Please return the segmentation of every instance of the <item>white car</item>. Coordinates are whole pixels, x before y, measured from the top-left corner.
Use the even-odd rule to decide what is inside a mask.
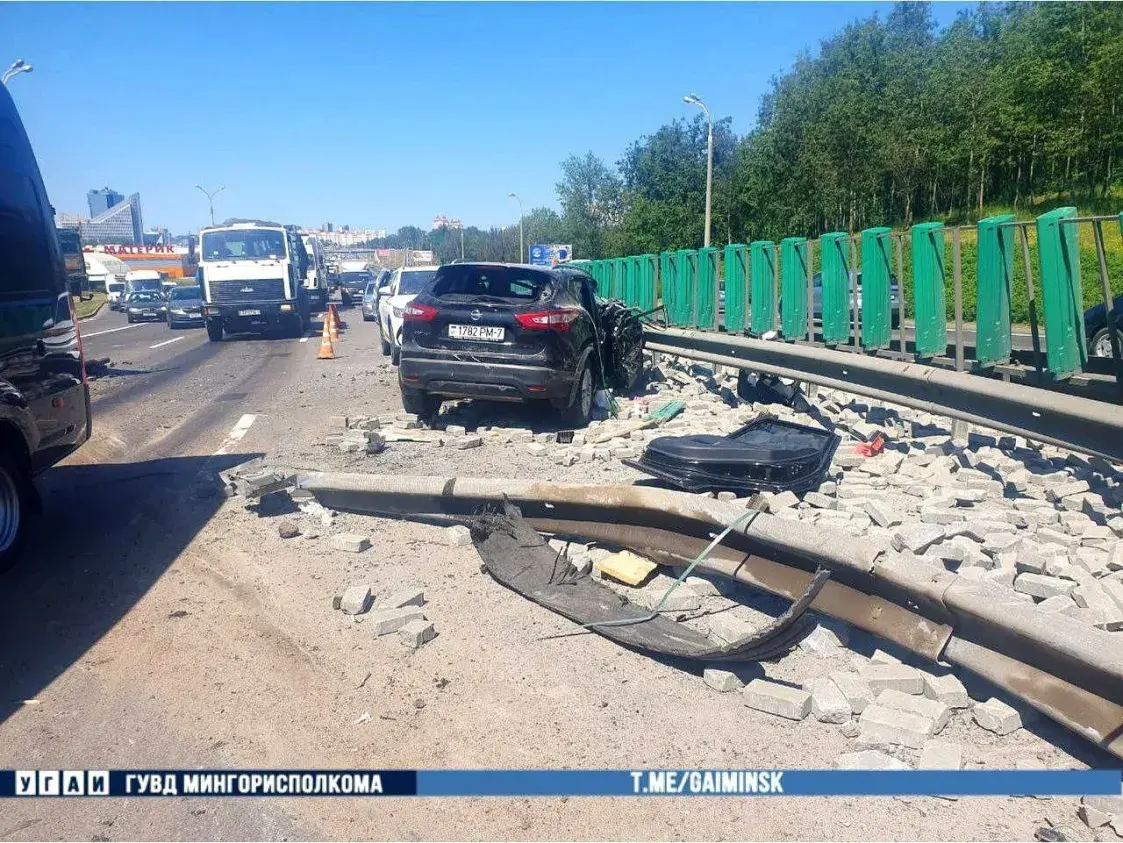
[[[427,286],[437,272],[437,266],[405,267],[394,270],[387,284],[378,290],[379,331],[383,355],[390,354],[392,365],[397,365],[400,354],[403,310],[408,303]]]

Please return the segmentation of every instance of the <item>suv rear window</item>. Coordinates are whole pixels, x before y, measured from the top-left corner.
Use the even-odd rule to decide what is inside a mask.
[[[524,267],[455,265],[439,268],[431,293],[435,297],[443,299],[450,298],[489,298],[516,303],[537,301],[550,286],[550,276]]]

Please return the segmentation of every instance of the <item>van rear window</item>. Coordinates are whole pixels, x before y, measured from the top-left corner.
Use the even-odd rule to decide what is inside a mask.
[[[550,276],[523,267],[493,266],[447,265],[438,270],[431,292],[436,298],[468,298],[483,297],[515,302],[530,302],[538,300],[550,286]]]

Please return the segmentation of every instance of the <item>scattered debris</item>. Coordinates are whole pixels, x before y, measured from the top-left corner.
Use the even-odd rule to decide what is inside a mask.
[[[594,563],[592,567],[601,574],[632,586],[638,586],[658,568],[657,564],[630,551],[620,551],[604,558]]]
[[[360,615],[365,613],[371,608],[373,601],[371,590],[366,586],[355,585],[347,587],[338,598],[335,604],[338,609],[349,615]]]
[[[403,644],[411,648],[416,649],[436,637],[436,631],[433,624],[423,619],[414,619],[405,624],[398,629],[399,638]]]
[[[291,520],[286,519],[278,522],[278,533],[281,539],[290,539],[301,535],[301,530],[298,524]]]
[[[457,525],[444,528],[443,533],[444,540],[447,545],[455,547],[463,547],[472,545],[472,540],[470,531],[468,527],[461,525]]]
[[[337,550],[354,553],[359,553],[371,548],[371,540],[366,536],[354,534],[337,534],[331,537],[331,544],[332,548]]]

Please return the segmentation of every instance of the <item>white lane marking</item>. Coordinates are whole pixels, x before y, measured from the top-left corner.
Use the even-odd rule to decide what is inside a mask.
[[[305,333],[305,335],[299,339],[298,343],[307,343],[309,339],[310,335],[310,333]]]
[[[135,323],[119,327],[96,332],[85,334],[83,334],[83,338],[86,339],[96,336],[120,331],[133,328],[141,327],[141,323]]]
[[[149,346],[150,349],[154,349],[162,347],[179,341],[185,339],[184,335],[175,338],[160,342],[156,344]]]
[[[227,454],[230,448],[243,438],[258,416],[251,414],[244,414],[231,430],[222,446],[213,455],[218,456]]]

